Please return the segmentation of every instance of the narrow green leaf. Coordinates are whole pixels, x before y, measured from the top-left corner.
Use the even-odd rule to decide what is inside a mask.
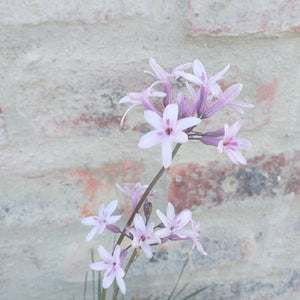
[[[184,290],[185,290],[188,285],[188,283],[187,283],[183,286],[184,287],[180,289],[174,297],[175,300]]]
[[[151,300],[152,296],[152,294],[146,299],[147,300]]]
[[[98,300],[101,300],[102,293],[101,280],[101,273],[99,270],[98,275]]]
[[[86,300],[86,296],[87,284],[88,272],[86,272],[84,284],[84,293],[83,297],[84,295],[84,300]]]
[[[188,260],[188,258],[187,258],[184,263],[182,268],[180,272],[174,287],[172,291],[167,299],[167,300],[171,300],[171,298],[173,295],[182,276],[184,270],[187,264]]]
[[[201,292],[207,289],[208,287],[209,286],[205,287],[194,292],[188,295],[184,298],[181,300],[186,300],[190,299]]]
[[[93,300],[95,300],[95,272],[96,271],[92,270],[92,284],[93,296]],[[93,247],[91,250],[91,262],[94,263],[94,256]]]

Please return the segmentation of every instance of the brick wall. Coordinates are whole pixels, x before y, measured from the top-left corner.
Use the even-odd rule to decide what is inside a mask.
[[[121,211],[128,215],[128,201],[115,187],[115,183],[130,186],[140,180],[147,185],[161,165],[159,149],[139,150],[136,143],[145,131],[141,108],[130,112],[124,131],[119,129],[119,121],[126,108],[116,103],[128,92],[138,90],[151,80],[142,70],[149,69],[148,58],[153,57],[167,68],[199,58],[210,74],[231,63],[231,67],[224,80],[224,86],[234,82],[242,82],[244,87],[239,100],[254,104],[256,108],[246,113],[242,135],[254,144],[245,154],[248,161],[248,167],[234,166],[224,155],[220,155],[212,148],[192,143],[182,147],[174,162],[156,188],[159,197],[154,205],[163,210],[167,199],[173,202],[176,208],[189,207],[201,223],[207,257],[191,251],[190,244],[169,244],[158,249],[152,262],[144,258],[132,268],[127,278],[128,300],[137,290],[142,300],[152,291],[162,299],[172,288],[185,256],[190,258],[182,283],[189,280],[189,289],[209,286],[198,299],[300,299],[300,204],[299,87],[299,58],[300,2],[295,0],[240,1],[236,0],[180,1],[112,1],[98,0],[84,1],[9,0],[0,2],[0,224],[0,299],[63,299],[82,298],[84,276],[88,265],[90,248],[98,245],[99,239],[86,245],[83,241],[88,229],[79,223],[83,217],[96,213],[101,202],[119,199]],[[202,123],[205,128],[215,128],[240,117],[232,111]],[[112,244],[111,235],[105,233],[101,243],[109,248]]]

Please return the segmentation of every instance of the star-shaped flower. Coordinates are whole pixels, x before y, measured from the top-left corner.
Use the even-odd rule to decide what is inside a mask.
[[[149,148],[156,145],[161,144],[161,148],[162,162],[164,167],[166,168],[170,166],[172,158],[172,142],[181,143],[185,143],[188,141],[188,137],[184,130],[191,127],[195,126],[199,124],[201,120],[198,118],[193,117],[183,118],[178,120],[178,104],[168,104],[163,113],[163,117],[161,117],[153,111],[147,110],[144,112],[144,116],[147,122],[156,129],[150,132],[149,132],[143,136],[140,140],[138,144],[140,148]]]
[[[155,231],[155,235],[162,239],[170,237],[174,235],[180,238],[196,238],[199,234],[195,231],[188,229],[183,228],[191,222],[192,213],[189,209],[185,209],[176,215],[175,210],[172,204],[168,202],[167,210],[165,216],[160,210],[156,210],[156,213],[161,220],[165,228]]]
[[[207,75],[207,74],[203,65],[199,60],[195,60],[193,65],[193,69],[194,75],[189,73],[186,73],[182,71],[177,71],[176,74],[195,84],[199,86],[203,86],[208,89],[208,90],[211,94],[214,97],[218,97],[219,93],[220,93],[221,89],[217,82],[219,80],[220,80],[227,71],[229,69],[230,65],[228,65],[221,71],[215,75]]]
[[[113,216],[111,216],[115,210],[118,204],[118,200],[113,200],[108,204],[106,208],[104,204],[101,204],[98,214],[98,216],[93,216],[87,217],[81,220],[81,224],[89,226],[94,226],[92,230],[89,233],[86,238],[86,242],[88,242],[97,234],[102,234],[106,227],[118,221],[121,217],[121,215]]]
[[[129,231],[132,235],[133,236],[132,247],[135,248],[141,247],[146,256],[146,257],[150,258],[153,256],[150,245],[153,244],[160,244],[160,241],[161,242],[159,238],[153,235],[153,230],[154,224],[152,223],[146,226],[140,214],[136,214],[134,218],[134,228],[129,229]]]
[[[127,252],[125,251],[120,252],[120,246],[118,245],[116,246],[112,256],[108,251],[107,251],[100,245],[98,248],[98,252],[101,257],[104,261],[92,263],[89,265],[91,269],[98,271],[106,270],[103,279],[103,288],[106,289],[112,284],[115,278],[119,287],[121,292],[125,295],[126,289],[125,283],[123,278],[125,275],[125,271],[120,267],[123,261],[126,256]]]
[[[116,184],[117,188],[123,192],[130,197],[131,197],[132,201],[133,208],[135,208],[137,204],[139,199],[144,193],[148,187],[148,185],[141,185],[140,181],[139,183],[138,181],[132,189],[126,186],[123,188]],[[151,196],[155,196],[155,191],[152,191],[148,194]]]
[[[131,103],[132,104],[126,111],[123,116],[121,120],[121,127],[123,124],[126,116],[130,110],[134,107],[138,105],[143,105],[146,109],[155,111],[160,114],[160,113],[153,105],[148,98],[153,97],[165,97],[166,95],[165,93],[158,91],[154,90],[153,87],[159,82],[156,82],[146,89],[144,85],[144,87],[142,92],[141,93],[135,92],[130,93],[119,101],[119,104],[127,103]]]
[[[233,163],[238,164],[246,165],[247,163],[246,159],[244,157],[238,150],[246,149],[251,147],[251,143],[247,140],[241,138],[237,138],[235,137],[240,129],[243,122],[243,120],[241,119],[234,123],[234,124],[230,126],[227,124],[224,125],[224,136],[219,142],[217,147],[217,151],[221,154],[224,150],[228,156]]]

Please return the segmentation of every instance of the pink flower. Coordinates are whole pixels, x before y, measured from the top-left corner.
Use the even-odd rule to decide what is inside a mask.
[[[193,63],[188,63],[175,67],[173,71],[167,72],[154,60],[156,59],[150,58],[149,61],[149,63],[155,74],[147,71],[144,72],[150,74],[158,79],[159,79],[159,81],[163,83],[167,83],[172,77],[176,77],[179,75],[176,75],[177,72],[182,71],[193,66]]]
[[[103,279],[103,288],[106,289],[112,284],[115,278],[119,287],[121,292],[125,295],[126,289],[125,283],[123,277],[125,276],[125,272],[121,267],[121,265],[125,257],[126,257],[127,251],[123,250],[120,254],[120,246],[118,245],[116,246],[112,256],[109,252],[108,252],[100,245],[98,248],[98,252],[101,257],[104,261],[93,263],[89,265],[91,269],[98,271],[106,270]]]
[[[218,97],[219,94],[221,90],[220,86],[217,83],[218,79],[219,81],[227,71],[229,69],[230,65],[228,65],[221,71],[215,75],[207,75],[207,74],[203,65],[199,60],[195,60],[193,65],[193,69],[194,75],[180,71],[177,71],[176,74],[195,84],[199,86],[203,86],[208,89],[208,90],[212,95],[214,97]]]
[[[158,83],[158,82],[153,83],[148,89],[144,87],[142,92],[140,93],[134,92],[136,93],[130,93],[119,101],[119,104],[128,103],[132,103],[132,104],[126,111],[123,116],[121,120],[121,127],[123,124],[126,116],[130,110],[134,107],[138,105],[143,105],[146,109],[155,111],[160,114],[160,113],[153,105],[148,98],[153,97],[164,97],[167,95],[166,94],[162,92],[156,91],[152,87]]]
[[[191,222],[192,214],[191,210],[186,209],[180,212],[179,214],[175,215],[175,211],[173,205],[168,201],[167,211],[165,216],[160,210],[156,210],[156,213],[162,222],[165,227],[155,232],[155,235],[162,239],[169,238],[174,235],[178,236],[180,238],[195,238],[199,234],[192,230],[186,229],[184,227]]]
[[[172,142],[181,143],[186,143],[188,140],[188,135],[182,130],[195,126],[199,124],[201,120],[199,118],[191,117],[185,118],[178,120],[178,104],[170,104],[165,108],[162,119],[159,115],[152,111],[148,110],[144,112],[144,116],[147,122],[156,129],[150,132],[149,132],[143,136],[140,140],[138,144],[140,148],[149,148],[156,145],[161,144],[161,148],[162,160],[163,165],[166,169],[171,163],[172,157]]]
[[[121,217],[121,215],[113,216],[111,216],[112,214],[115,210],[117,206],[118,202],[117,200],[113,200],[108,204],[106,208],[104,204],[101,204],[98,214],[98,216],[93,216],[87,217],[81,220],[81,224],[89,226],[94,226],[92,230],[89,233],[86,238],[86,242],[88,242],[97,234],[102,234],[105,229],[105,228],[118,221]]]
[[[217,147],[217,151],[221,154],[224,150],[228,156],[233,163],[238,164],[246,165],[247,164],[246,160],[243,156],[238,150],[246,149],[251,147],[251,143],[247,140],[240,138],[235,138],[236,135],[241,127],[243,121],[242,119],[232,124],[234,125],[230,126],[227,124],[224,125],[224,136],[219,142]]]
[[[201,238],[199,237],[201,232],[200,231],[200,224],[198,221],[197,223],[192,220],[191,219],[192,226],[192,230],[198,234],[198,236],[192,239],[194,243],[193,244],[192,249],[194,249],[196,247],[199,252],[204,255],[208,255],[207,254],[204,250],[200,241],[201,241]]]
[[[204,114],[204,118],[208,118],[209,117],[219,110],[225,106],[227,106],[232,109],[239,113],[244,113],[243,109],[249,109],[255,107],[251,104],[249,104],[239,101],[234,101],[241,91],[243,86],[242,84],[233,84],[224,91],[224,94],[221,90],[219,100],[214,103],[210,108],[206,110]]]
[[[159,82],[163,84],[164,90],[166,94],[163,102],[165,107],[169,104],[170,104],[171,98],[171,82],[172,78],[177,77],[176,72],[182,71],[188,68],[192,67],[193,63],[188,63],[178,66],[172,71],[166,72],[153,58],[149,58],[149,63],[155,74],[147,71],[144,72],[150,74],[160,80],[155,83]]]
[[[132,235],[133,236],[132,247],[135,248],[141,247],[146,256],[146,257],[150,258],[154,255],[152,255],[150,244],[160,244],[161,242],[159,238],[153,235],[153,229],[154,225],[155,224],[151,223],[147,226],[145,226],[143,219],[140,214],[136,214],[134,218],[134,228],[129,229],[129,231]]]
[[[131,197],[132,201],[133,208],[135,208],[139,199],[144,193],[148,187],[148,185],[141,185],[140,181],[139,183],[138,181],[132,189],[131,189],[125,186],[126,187],[122,188],[117,184],[116,183],[117,188],[123,192],[130,197]],[[156,195],[155,194],[153,190],[153,192],[151,191],[149,195],[152,196]]]

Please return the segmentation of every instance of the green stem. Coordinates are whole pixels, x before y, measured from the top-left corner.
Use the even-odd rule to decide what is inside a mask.
[[[120,245],[122,242],[126,234],[126,228],[131,225],[135,216],[144,203],[146,199],[150,192],[163,174],[166,168],[162,167],[153,179],[144,193],[137,204],[129,218],[121,233],[121,234],[114,248],[118,245]],[[133,262],[137,252],[135,248],[125,268],[125,276],[128,271],[130,267]],[[172,153],[172,160],[174,157],[177,153],[181,145],[181,144],[177,143]],[[119,291],[119,287],[117,287],[117,288],[114,295],[113,300],[116,300]],[[103,289],[103,293],[104,291],[106,292],[107,291]],[[105,300],[105,297],[101,299]]]
[[[106,298],[106,289],[102,288],[102,299],[100,300],[105,300]]]
[[[125,232],[127,227],[130,226],[133,221],[135,214],[138,213],[139,209],[141,208],[143,204],[150,192],[162,175],[164,173],[165,169],[163,166],[156,175],[144,193],[140,199],[138,203],[133,211],[122,232],[114,248],[118,245],[120,245],[122,242],[125,236]],[[182,144],[176,144],[176,145],[172,153],[172,160],[178,151],[181,145]]]
[[[126,266],[124,272],[125,270],[125,272],[124,279],[126,275],[132,263],[133,263],[137,253],[137,251],[135,248]],[[117,298],[117,297],[119,291],[119,287],[117,287],[115,293],[113,297],[113,300],[116,300]]]

